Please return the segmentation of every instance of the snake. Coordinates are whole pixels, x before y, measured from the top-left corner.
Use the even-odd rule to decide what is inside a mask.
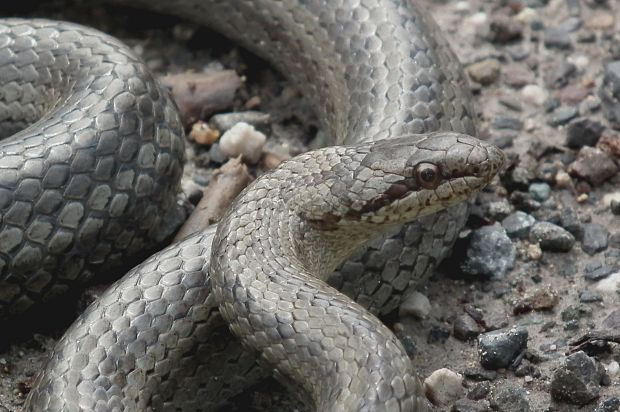
[[[490,182],[505,160],[501,150],[476,138],[475,115],[461,66],[435,22],[419,3],[408,0],[182,0],[175,2],[135,0],[130,5],[178,15],[214,28],[273,64],[303,91],[334,144],[296,157],[260,177],[239,195],[220,223],[157,252],[117,281],[74,322],[51,352],[48,363],[38,375],[24,407],[29,411],[212,410],[266,375],[274,374],[297,391],[317,410],[430,411],[421,384],[401,343],[375,315],[394,311],[406,291],[429,275],[450,249],[467,217],[467,199]],[[1,19],[0,24],[0,124],[4,139],[0,141],[0,319],[8,319],[48,303],[169,237],[174,229],[164,223],[178,212],[176,200],[184,160],[184,132],[173,100],[130,49],[110,36],[76,24],[38,19]]]

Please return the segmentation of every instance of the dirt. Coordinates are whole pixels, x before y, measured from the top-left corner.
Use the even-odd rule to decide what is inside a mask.
[[[595,329],[617,334],[609,325],[610,314],[620,306],[618,286],[600,290],[602,280],[590,281],[584,276],[596,261],[614,268],[607,279],[619,270],[620,218],[611,212],[606,196],[620,196],[620,173],[597,185],[573,175],[568,186],[558,181],[556,172],[549,180],[551,191],[550,199],[533,206],[531,193],[525,202],[514,193],[527,192],[532,183],[544,182],[540,165],[555,162],[559,171],[567,171],[579,149],[567,148],[566,137],[570,123],[554,124],[553,99],[559,100],[561,107],[576,108],[579,116],[603,124],[603,136],[613,142],[620,134],[604,116],[598,94],[605,68],[620,40],[613,35],[620,30],[620,3],[613,1],[532,0],[456,1],[425,1],[471,77],[479,80],[471,83],[480,120],[480,136],[502,145],[513,165],[480,197],[455,253],[420,291],[430,300],[431,308],[425,319],[406,317],[389,320],[412,353],[412,361],[423,378],[442,367],[465,375],[463,397],[469,397],[474,406],[451,410],[549,411],[594,411],[598,403],[620,394],[620,374],[610,371],[596,398],[583,406],[551,400],[550,388],[554,373],[566,357],[572,339]],[[270,144],[293,155],[306,149],[319,130],[310,107],[289,83],[262,61],[215,33],[175,18],[118,8],[95,7],[80,1],[54,1],[41,5],[27,1],[14,6],[0,5],[1,15],[42,17],[76,21],[118,36],[133,47],[158,75],[207,70],[233,69],[245,79],[230,111],[243,111],[250,107],[271,114]],[[598,223],[609,232],[609,246],[591,255],[583,251],[582,242],[577,241],[568,253],[540,250],[527,239],[511,239],[517,254],[513,269],[504,275],[478,278],[460,271],[470,234],[485,224],[491,224],[517,209],[527,211],[538,219],[556,222],[567,206],[576,211],[581,224]],[[36,371],[41,369],[48,351],[71,317],[56,329],[37,331],[0,350],[0,411],[19,411]],[[490,378],[475,378],[475,371],[482,371],[476,337],[464,341],[453,336],[454,322],[461,316],[471,317],[481,332],[521,325],[528,330],[527,350],[512,367],[497,370]],[[267,410],[297,405],[271,380],[238,398],[235,407],[239,410]],[[190,143],[188,153],[191,161],[186,171],[184,186],[203,186],[210,180],[210,171],[203,169],[206,149]],[[612,342],[597,353],[587,352],[604,367],[620,361],[620,346]],[[514,387],[525,388],[525,404],[503,400],[499,394]],[[601,301],[580,302],[579,294],[586,289],[600,294]],[[555,43],[545,29],[559,27],[568,34]],[[530,305],[527,296],[553,296],[544,305]],[[490,202],[508,204],[506,214],[489,209]],[[530,174],[523,181],[515,183],[515,168]],[[536,102],[530,91],[548,96]],[[578,316],[570,318],[571,308],[577,308]],[[566,70],[566,62],[574,64],[574,70]],[[619,165],[618,153],[609,156]],[[538,6],[524,11],[525,4]],[[450,410],[451,403],[437,410]],[[520,36],[504,43],[517,32]],[[569,39],[569,49],[561,41]]]

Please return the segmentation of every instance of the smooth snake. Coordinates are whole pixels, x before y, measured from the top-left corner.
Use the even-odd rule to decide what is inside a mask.
[[[474,115],[460,66],[434,22],[418,4],[394,0],[281,1],[269,0],[219,1],[184,0],[175,2],[135,1],[131,3],[183,16],[211,26],[270,61],[302,89],[337,145],[299,156],[255,181],[237,200],[218,227],[190,237],[155,254],[115,284],[77,320],[57,344],[46,368],[38,377],[27,403],[27,410],[203,410],[215,407],[271,370],[302,387],[318,410],[427,410],[426,401],[404,350],[390,331],[366,310],[383,314],[396,308],[404,290],[423,279],[448,252],[468,213],[464,199],[488,183],[504,161],[500,150],[463,134],[475,135]],[[173,212],[183,161],[183,132],[173,103],[133,53],[113,38],[77,25],[39,20],[0,20],[0,122],[4,135],[15,134],[0,142],[0,315],[5,318],[47,301],[142,249],[151,247],[168,235],[161,222]],[[362,306],[322,282],[352,252],[354,256],[329,279]],[[218,311],[218,304],[235,335],[242,337],[250,352],[231,337]],[[389,235],[357,253],[355,249],[386,231]],[[269,369],[257,366],[255,351],[269,365]]]

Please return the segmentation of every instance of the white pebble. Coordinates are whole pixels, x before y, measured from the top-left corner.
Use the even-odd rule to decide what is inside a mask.
[[[607,207],[609,207],[612,201],[620,202],[620,192],[612,192],[604,195],[602,199],[602,203]]]
[[[251,164],[257,163],[261,157],[266,140],[266,136],[262,133],[258,131],[252,126],[244,122],[239,122],[224,133],[220,139],[220,148],[223,154],[230,158],[238,157],[241,154],[244,161]]]
[[[590,66],[590,60],[587,56],[580,54],[576,55],[568,56],[567,61],[575,65],[579,70],[583,70]]]
[[[525,85],[521,91],[522,98],[529,103],[536,105],[536,106],[540,106],[544,104],[547,98],[547,94],[546,90],[539,86],[534,84]]]
[[[435,370],[424,382],[425,392],[428,397],[435,405],[442,406],[446,406],[461,398],[464,394],[463,381],[463,376],[446,368]]]
[[[606,370],[608,375],[612,378],[613,378],[617,375],[620,370],[620,364],[616,361],[612,361],[607,365]]]
[[[523,9],[515,16],[516,20],[517,20],[523,23],[530,23],[536,19],[538,18],[538,13],[532,8],[527,7]]]
[[[429,300],[424,294],[414,291],[407,294],[404,298],[399,309],[399,316],[404,317],[411,316],[420,319],[426,319],[431,311],[431,305]]]
[[[487,20],[487,14],[483,12],[477,12],[479,13],[475,13],[467,18],[467,19],[472,25],[477,26],[482,26]]]
[[[617,289],[620,288],[620,272],[616,272],[603,279],[597,282],[595,289],[602,292],[611,293],[616,293]]]

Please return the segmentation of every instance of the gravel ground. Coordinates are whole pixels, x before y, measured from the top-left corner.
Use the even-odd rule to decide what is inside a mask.
[[[469,75],[481,122],[480,135],[504,148],[510,160],[504,175],[478,197],[472,215],[454,253],[427,285],[410,295],[398,314],[387,320],[407,347],[421,376],[428,377],[427,389],[445,411],[619,411],[620,404],[620,210],[620,4],[615,0],[544,0],[446,1],[426,2],[454,46]],[[126,40],[158,74],[234,69],[244,80],[226,112],[254,110],[270,114],[270,120],[259,128],[268,134],[267,146],[271,152],[295,155],[322,137],[310,108],[290,84],[261,61],[217,35],[177,19],[121,9],[86,6],[79,1],[52,1],[43,6],[28,1],[12,6],[0,5],[1,15],[54,17],[89,24]],[[72,307],[68,315],[17,339],[0,350],[0,412],[18,410],[51,345],[77,311]],[[212,176],[207,167],[217,167],[224,159],[220,150],[191,143],[188,148],[189,163],[182,188],[191,201]],[[236,399],[237,410],[296,409],[296,404],[271,380]],[[585,334],[591,338],[578,347],[575,343]],[[0,335],[10,335],[12,331],[5,328]]]

